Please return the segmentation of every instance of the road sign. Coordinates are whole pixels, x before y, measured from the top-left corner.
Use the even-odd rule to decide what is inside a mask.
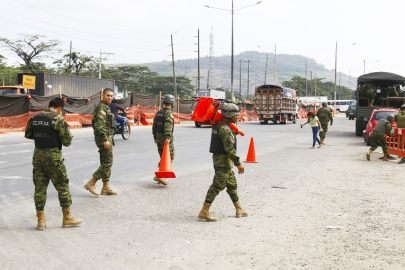
[[[36,78],[35,76],[23,75],[23,87],[27,89],[35,89],[35,82]]]

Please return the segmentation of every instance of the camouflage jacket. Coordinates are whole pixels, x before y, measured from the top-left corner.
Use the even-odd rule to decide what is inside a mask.
[[[226,154],[213,154],[213,158],[214,166],[229,168],[232,168],[232,163],[236,166],[237,166],[241,165],[240,158],[237,154],[236,150],[234,146],[236,138],[235,137],[235,132],[227,125],[223,125],[218,131],[218,135],[220,138],[224,147]],[[224,121],[226,120],[222,120],[220,121]]]
[[[52,121],[51,125],[53,129],[59,132],[59,136],[61,140],[63,146],[70,147],[73,137],[70,131],[69,127],[63,116],[59,115],[54,117]],[[33,160],[34,159],[37,161],[50,161],[61,160],[63,159],[61,151],[57,147],[51,148],[39,148],[35,147]],[[34,139],[33,122],[33,115],[29,120],[26,127],[25,134],[25,138],[30,139]],[[54,111],[51,109],[47,109],[40,113],[47,114]]]
[[[104,142],[108,141],[112,144],[112,137],[114,133],[114,129],[110,128],[109,113],[110,115],[111,111],[108,105],[106,105],[102,100],[97,107],[95,109],[93,115],[94,127],[93,125],[95,139],[97,146],[103,145]]]
[[[400,128],[405,128],[405,111],[402,111],[400,112],[394,116],[394,121],[398,122],[397,123],[397,127]]]
[[[166,109],[164,108],[160,111],[164,110],[164,129],[165,139],[167,139],[172,140],[173,134],[173,130],[174,120],[173,111],[170,109]],[[157,124],[156,117],[155,117],[153,121],[152,129],[152,133],[154,138],[154,140],[156,140],[157,128],[156,122]]]
[[[319,109],[316,115],[321,123],[329,122],[333,123],[333,119],[332,114],[329,108],[325,107],[323,107]]]

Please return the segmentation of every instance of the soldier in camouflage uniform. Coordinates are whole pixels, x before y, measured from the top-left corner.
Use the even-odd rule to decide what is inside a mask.
[[[172,110],[175,99],[174,95],[166,94],[163,98],[163,109],[159,110],[156,114],[153,121],[152,131],[154,140],[157,145],[159,155],[162,157],[163,150],[164,144],[168,143],[170,151],[171,161],[173,161],[175,155],[173,142],[174,138],[173,136],[174,126],[174,118]],[[153,180],[161,184],[166,185],[169,183],[166,179],[155,176]],[[157,166],[160,167],[160,161]]]
[[[65,120],[62,114],[64,103],[61,98],[55,98],[50,101],[48,108],[42,112],[30,118],[27,124],[25,132],[25,138],[35,140],[35,148],[33,158],[33,180],[35,188],[34,200],[38,218],[37,229],[42,231],[46,226],[46,221],[44,213],[44,209],[47,197],[47,189],[50,179],[58,193],[59,202],[63,213],[63,220],[62,224],[63,228],[74,226],[80,224],[83,220],[73,218],[70,213],[70,206],[72,203],[71,195],[69,189],[69,181],[64,163],[64,159],[61,152],[62,146],[70,146],[73,137]]]
[[[397,123],[397,128],[400,128],[405,129],[405,104],[403,104],[400,108],[400,112],[394,116],[394,121],[398,122]],[[401,160],[397,163],[401,164],[405,163],[405,158],[401,158]],[[399,142],[400,147],[402,147],[402,139],[405,134],[402,134],[402,136]]]
[[[212,126],[210,152],[213,153],[213,161],[215,173],[212,185],[208,189],[203,207],[199,214],[198,218],[207,221],[217,221],[217,218],[210,215],[209,210],[212,203],[218,194],[225,188],[233,203],[236,209],[236,217],[248,216],[248,213],[241,207],[237,193],[237,182],[232,168],[234,164],[238,169],[238,173],[240,174],[244,173],[244,168],[241,164],[240,159],[236,152],[236,145],[237,143],[235,133],[229,126],[230,123],[236,123],[239,113],[239,109],[237,105],[233,104],[225,104],[221,111],[223,116],[222,120]]]
[[[109,183],[113,161],[113,152],[112,147],[114,144],[113,139],[116,122],[114,114],[111,113],[109,105],[113,99],[113,89],[107,88],[103,90],[102,100],[95,109],[93,115],[93,126],[96,146],[99,148],[100,160],[100,165],[97,171],[93,175],[92,179],[87,183],[85,184],[84,188],[89,191],[94,195],[98,197],[99,195],[96,190],[95,185],[98,180],[102,178],[103,186],[101,191],[101,195],[117,195],[117,192],[113,190],[109,187]]]
[[[392,129],[391,123],[394,119],[394,115],[388,115],[386,119],[381,119],[376,126],[370,136],[371,142],[371,147],[369,151],[366,155],[368,161],[370,161],[371,153],[379,146],[377,145],[381,145],[384,154],[383,159],[383,161],[388,161],[387,154],[388,149],[387,144],[385,137],[385,135],[392,137],[396,135],[390,133]]]
[[[375,90],[376,92],[375,86],[371,83],[366,83],[365,87],[366,91],[366,98],[368,102],[368,106],[370,107],[374,107],[373,106],[374,101],[376,94]]]
[[[321,130],[323,130],[319,133],[322,146],[323,145],[325,145],[324,141],[328,130],[328,123],[330,120],[330,124],[332,127],[333,123],[333,119],[332,114],[330,110],[327,106],[327,103],[325,102],[322,103],[322,108],[319,109],[316,115],[318,118],[321,124]]]

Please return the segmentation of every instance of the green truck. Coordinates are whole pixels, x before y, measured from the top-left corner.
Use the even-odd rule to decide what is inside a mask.
[[[372,113],[375,108],[398,108],[405,103],[405,98],[404,93],[400,89],[398,92],[398,87],[405,86],[405,77],[393,73],[383,72],[373,72],[358,77],[356,95],[356,119],[355,132],[356,136],[362,136]]]

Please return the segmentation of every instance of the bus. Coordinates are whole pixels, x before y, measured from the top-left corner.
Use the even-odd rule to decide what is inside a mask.
[[[356,104],[355,100],[336,100],[336,111],[341,112],[345,112],[351,106]],[[335,104],[334,100],[328,100],[328,107],[330,107],[335,108]]]

